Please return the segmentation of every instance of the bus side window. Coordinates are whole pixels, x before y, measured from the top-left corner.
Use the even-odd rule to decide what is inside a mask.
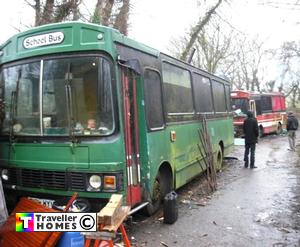
[[[256,115],[261,115],[262,114],[261,105],[261,100],[259,99],[255,99],[256,111]]]
[[[250,112],[251,110],[256,118],[256,105],[254,100],[250,100]]]
[[[263,113],[267,113],[272,112],[272,101],[271,96],[267,95],[266,96],[262,96],[261,99],[262,114]]]
[[[232,111],[231,106],[230,91],[230,86],[228,85],[224,85],[225,87],[225,95],[226,99],[227,111],[230,112]]]
[[[148,125],[149,129],[153,130],[156,129],[160,129],[164,127],[163,110],[162,100],[162,96],[161,81],[159,73],[153,70],[147,69],[146,69],[144,73],[144,86],[145,104],[147,120]]]
[[[167,122],[176,122],[185,121],[193,119],[194,115],[194,109],[192,92],[191,79],[190,71],[186,69],[173,64],[167,62],[163,62],[162,67],[163,82],[164,98],[165,107],[167,114]]]
[[[219,82],[215,80],[212,80],[213,101],[214,103],[215,112],[217,112],[221,113],[227,112],[226,102],[225,95],[225,89],[223,83]]]
[[[213,112],[213,106],[212,97],[211,84],[210,79],[199,74],[193,73],[193,89],[195,101],[195,108],[197,113],[202,113],[204,112],[209,113]]]

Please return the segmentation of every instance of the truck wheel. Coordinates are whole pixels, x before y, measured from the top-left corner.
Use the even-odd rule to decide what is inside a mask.
[[[262,126],[260,126],[259,129],[259,138],[262,138],[264,135],[264,130]]]
[[[158,210],[161,206],[163,197],[162,196],[162,187],[163,183],[160,172],[157,173],[153,186],[153,192],[151,200],[145,208],[143,213],[148,216],[150,216],[157,212]]]
[[[143,213],[148,216],[150,216],[157,212],[160,208],[162,206],[162,202],[164,198],[164,197],[168,191],[167,185],[168,183],[168,179],[166,176],[164,177],[160,170],[156,176],[153,187],[153,192],[151,202],[144,208]]]
[[[277,132],[277,136],[278,135],[282,134],[283,130],[282,125],[281,123],[278,123],[276,134]]]
[[[223,154],[221,146],[219,144],[218,149],[216,155],[216,170],[218,170],[222,168],[223,160]]]

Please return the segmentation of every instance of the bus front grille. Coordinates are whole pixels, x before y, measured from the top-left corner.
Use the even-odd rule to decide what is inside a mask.
[[[30,169],[10,168],[9,171],[9,181],[3,181],[4,185],[5,184],[15,185],[24,187],[42,189],[66,190],[79,191],[85,191],[86,183],[84,173],[67,172],[55,171],[50,171]]]
[[[66,188],[66,173],[64,172],[50,171],[36,170],[22,169],[20,173],[20,185],[24,187],[40,188],[47,189],[45,188],[54,189],[58,189],[65,190]]]
[[[85,184],[86,184],[85,177],[84,175],[83,177],[83,173],[75,173],[71,172],[69,177],[70,179],[70,184],[71,190],[78,191],[84,191],[86,187]]]

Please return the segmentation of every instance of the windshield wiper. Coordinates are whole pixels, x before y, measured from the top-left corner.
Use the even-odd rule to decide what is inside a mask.
[[[72,81],[73,77],[71,71],[71,65],[69,62],[67,69],[67,71],[65,75],[65,85],[66,97],[67,111],[68,119],[69,135],[72,143],[77,143],[78,141],[75,136],[74,133],[74,128],[75,124],[73,110],[73,105],[72,86]]]
[[[10,110],[9,130],[9,143],[11,146],[14,142],[15,141],[14,136],[14,131],[15,117],[17,113],[18,95],[19,86],[20,82],[21,74],[21,70],[19,70],[18,73],[18,77],[16,83],[16,90],[12,91],[11,94],[11,98],[10,107],[9,112]]]
[[[9,140],[10,146],[14,141],[14,132],[13,128],[15,120],[16,108],[16,101],[17,95],[16,91],[12,91],[11,94],[11,98],[10,107],[9,112],[10,110],[9,128]]]

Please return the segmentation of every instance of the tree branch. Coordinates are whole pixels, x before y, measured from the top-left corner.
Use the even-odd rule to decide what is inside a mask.
[[[208,23],[212,16],[215,12],[218,7],[219,7],[223,0],[218,0],[217,4],[210,9],[205,15],[204,18],[199,20],[197,25],[192,29],[192,32],[190,36],[190,39],[184,50],[181,55],[180,59],[185,61],[187,59],[188,53],[189,53],[197,38],[200,32],[207,23]]]

